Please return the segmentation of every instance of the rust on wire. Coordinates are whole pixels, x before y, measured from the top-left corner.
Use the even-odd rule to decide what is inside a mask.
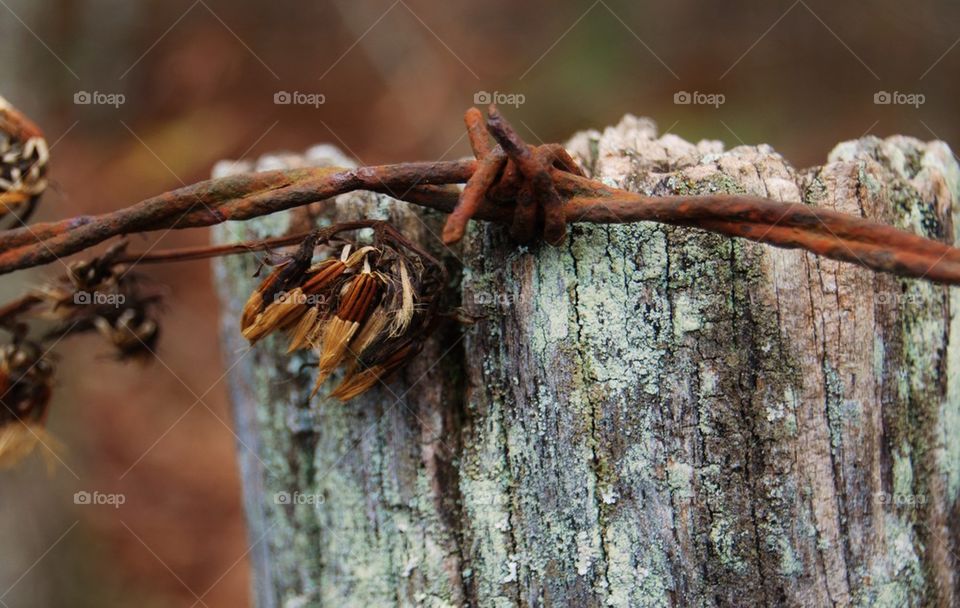
[[[525,242],[541,239],[554,244],[564,241],[567,223],[622,223],[652,221],[696,228],[788,248],[802,248],[819,255],[864,266],[872,270],[960,285],[960,249],[878,223],[810,206],[742,195],[648,196],[610,187],[588,178],[560,144],[527,145],[508,121],[493,108],[485,121],[480,111],[472,107],[464,118],[475,159],[426,163],[404,163],[353,169],[313,168],[246,174],[206,181],[171,191],[117,211],[0,231],[0,274],[48,263],[116,237],[138,232],[208,226],[227,221],[240,221],[310,204],[358,189],[386,193],[408,202],[450,214],[442,238],[449,244],[461,239],[470,218],[506,225],[515,239]],[[236,253],[292,242],[281,239],[265,244],[250,243],[144,256],[142,262],[171,261]],[[487,131],[499,145],[493,146]]]

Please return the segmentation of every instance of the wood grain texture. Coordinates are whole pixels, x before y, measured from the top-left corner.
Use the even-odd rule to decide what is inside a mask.
[[[239,308],[254,285],[255,261],[246,256],[216,262],[224,310],[223,326],[261,606],[366,605],[443,606],[956,605],[960,486],[960,290],[886,276],[803,253],[656,224],[574,226],[562,247],[519,248],[498,227],[471,225],[461,251],[447,252],[438,244],[439,220],[376,195],[353,194],[336,204],[336,217],[387,216],[463,269],[458,286],[465,309],[485,317],[473,327],[445,329],[400,379],[347,406],[306,401],[312,372],[270,340],[247,353],[236,329]],[[837,146],[824,166],[798,172],[766,145],[724,151],[718,142],[689,143],[671,135],[658,137],[652,122],[627,116],[615,127],[577,134],[566,146],[592,177],[647,194],[729,192],[804,202],[873,218],[956,244],[960,170],[945,143],[867,138]],[[219,241],[277,234],[290,220],[279,216],[215,230]],[[301,157],[268,157],[259,164],[314,162],[333,153],[327,148]],[[294,496],[323,498],[298,505]]]

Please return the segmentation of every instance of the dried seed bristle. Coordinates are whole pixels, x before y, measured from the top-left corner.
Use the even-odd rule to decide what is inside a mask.
[[[263,312],[257,317],[254,323],[241,332],[244,337],[253,344],[275,330],[285,329],[296,323],[306,308],[306,298],[301,289],[298,287],[289,292],[279,293],[274,301],[267,305]]]
[[[246,302],[241,313],[241,331],[243,332],[252,325],[256,321],[256,317],[263,311],[263,302],[262,293],[258,290],[254,290]]]
[[[297,350],[311,345],[314,339],[318,324],[319,309],[315,306],[312,306],[307,309],[291,332],[291,340],[287,350],[288,354],[292,353]]]
[[[40,423],[29,423],[17,420],[0,428],[0,469],[9,469],[16,466],[28,456],[39,446],[44,446],[43,455],[48,471],[52,472],[56,464],[56,453],[63,451],[62,444]]]
[[[379,381],[407,362],[420,349],[412,343],[406,342],[387,356],[383,362],[358,370],[351,371],[336,389],[331,393],[331,397],[345,402],[365,392],[371,388]]]
[[[394,312],[390,327],[389,336],[395,338],[404,334],[413,318],[415,310],[414,301],[414,289],[406,265],[401,259],[396,262],[399,267],[400,299],[400,307]]]
[[[364,270],[346,285],[337,314],[325,324],[319,364],[318,378],[314,390],[314,395],[322,383],[343,360],[350,342],[362,323],[370,314],[378,302],[381,290],[381,280],[372,273],[368,261],[364,261]]]
[[[279,275],[279,270],[276,270],[266,277],[257,288],[253,291],[245,304],[241,314],[241,330],[244,330],[256,322],[257,316],[263,312],[264,306],[263,294],[271,288],[276,281]]]
[[[389,320],[389,315],[382,305],[377,307],[366,321],[354,340],[350,343],[349,348],[351,354],[357,358],[361,357],[366,350],[376,341],[382,337],[382,333]]]

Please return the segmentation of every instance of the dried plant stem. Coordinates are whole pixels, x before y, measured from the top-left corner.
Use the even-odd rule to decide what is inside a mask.
[[[275,248],[301,243],[314,230],[290,234],[280,237],[215,246],[201,246],[137,253],[125,253],[117,258],[118,263],[139,264],[164,263],[183,261],[191,261],[259,251],[269,251]]]
[[[39,304],[42,303],[42,299],[31,293],[29,293],[0,306],[0,327],[4,327],[11,328],[11,324],[15,322],[20,315],[32,309]]]

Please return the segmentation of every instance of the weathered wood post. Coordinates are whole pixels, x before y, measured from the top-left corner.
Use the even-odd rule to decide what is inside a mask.
[[[256,283],[252,255],[215,262],[224,307],[223,329],[260,607],[331,605],[617,606],[760,605],[954,605],[958,600],[957,558],[960,523],[960,289],[898,279],[794,250],[783,250],[681,228],[638,223],[626,226],[574,226],[564,247],[518,248],[497,226],[473,225],[459,256],[463,307],[485,317],[474,326],[443,331],[398,381],[348,405],[307,398],[313,372],[271,339],[249,351],[237,329],[239,308]],[[688,143],[671,134],[658,138],[652,122],[627,116],[617,127],[577,134],[567,147],[591,175],[628,189],[652,193],[740,192],[804,202],[875,218],[939,240],[960,241],[960,169],[945,143],[871,137],[838,145],[824,166],[798,172],[765,145],[723,151],[719,142]],[[409,235],[439,250],[439,217],[373,194],[341,197],[334,217],[388,216]],[[280,233],[289,219],[279,216],[217,229],[219,241]],[[266,157],[260,165],[314,162],[331,152],[320,147],[301,157]]]

